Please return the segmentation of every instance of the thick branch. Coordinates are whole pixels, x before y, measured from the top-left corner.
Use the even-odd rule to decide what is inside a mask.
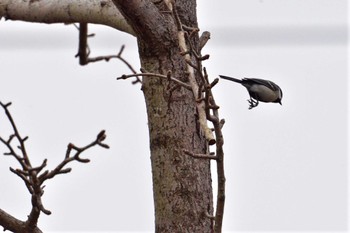
[[[0,0],[0,19],[3,17],[10,20],[18,20],[30,22],[49,23],[90,23],[106,25],[133,35],[135,34],[122,15],[111,0],[91,0],[87,1],[83,0],[62,0],[58,1],[54,0],[43,0],[37,1],[31,0],[27,1],[19,0]]]
[[[25,222],[21,221],[4,211],[0,209],[0,225],[4,228],[4,232],[6,230],[13,232],[29,232],[29,230],[33,233],[42,233],[42,231],[37,227],[31,228],[33,229],[28,229],[27,225]]]
[[[147,0],[112,0],[130,24],[135,32],[138,38],[145,42],[145,44],[151,48],[153,53],[156,54],[160,51],[167,51],[170,47],[177,46],[174,40],[176,33],[176,29],[173,25],[168,23],[168,20],[151,1]]]

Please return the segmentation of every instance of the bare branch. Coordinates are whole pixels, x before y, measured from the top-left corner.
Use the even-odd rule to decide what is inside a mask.
[[[218,181],[218,185],[217,202],[214,219],[214,233],[221,233],[225,201],[225,177],[224,166],[223,135],[221,130],[224,124],[224,119],[220,120],[218,111],[219,107],[216,103],[211,89],[218,83],[218,79],[216,79],[211,83],[209,83],[208,76],[206,69],[202,67],[202,61],[208,59],[210,55],[201,56],[200,52],[210,37],[210,32],[204,33],[200,39],[199,51],[196,50],[192,44],[190,37],[186,32],[180,31],[179,36],[180,47],[181,47],[187,63],[188,70],[190,74],[189,79],[194,95],[198,97],[197,105],[199,116],[199,120],[203,128],[208,129],[207,120],[213,124],[214,128],[215,140],[213,136],[212,137],[216,147],[216,152],[214,156],[213,153],[207,154],[196,154],[187,150],[183,150],[185,154],[189,155],[195,158],[202,159],[214,159],[217,165]],[[196,70],[201,79],[201,83],[194,78],[194,70]],[[206,135],[207,139],[211,134],[207,133]],[[211,133],[213,132],[209,129]]]
[[[136,71],[128,61],[122,57],[122,54],[125,48],[125,45],[122,45],[117,55],[98,56],[96,57],[91,58],[89,57],[90,53],[90,49],[88,45],[88,37],[94,36],[94,34],[90,35],[88,33],[88,24],[86,23],[81,23],[79,24],[80,26],[76,28],[79,30],[79,41],[78,52],[75,56],[75,57],[79,57],[79,61],[80,65],[86,65],[89,63],[97,62],[99,61],[103,61],[110,62],[108,61],[114,58],[118,59],[124,63],[135,75]],[[141,81],[137,76],[135,82],[134,80],[132,84],[141,83]]]
[[[21,221],[4,211],[0,209],[0,225],[3,227],[4,231],[9,230],[7,231],[16,232],[29,232],[28,226],[26,223],[26,222]],[[30,232],[35,233],[42,233],[42,231],[37,227],[33,227]]]
[[[80,65],[85,65],[89,63],[88,58],[90,52],[89,51],[87,42],[88,34],[88,24],[86,23],[80,23],[79,26],[78,31],[79,29],[79,45],[78,52],[75,57],[79,57],[79,61]]]
[[[197,102],[197,106],[199,119],[199,122],[206,138],[208,140],[209,144],[213,144],[215,143],[215,139],[210,129],[207,124],[207,122],[205,110],[205,104],[202,100],[201,102]],[[198,84],[195,77],[195,74],[193,66],[189,65],[188,64],[187,70],[189,74],[189,82],[194,96],[197,96],[198,93],[200,93]],[[180,31],[179,33],[178,31],[178,36],[181,50],[184,52],[187,51],[187,46],[185,40],[184,32]],[[191,60],[191,58],[189,54],[185,54],[187,55],[184,55],[187,62],[189,64]]]
[[[4,141],[2,138],[1,140],[7,147],[10,151],[10,152],[6,154],[11,155],[13,155],[16,159],[21,165],[23,169],[28,169],[28,167],[32,167],[31,166],[27,153],[24,143],[28,138],[29,137],[26,137],[22,138],[13,119],[13,118],[8,109],[8,108],[11,104],[12,103],[3,104],[1,101],[0,104],[3,108],[12,128],[14,132],[13,135],[10,136],[8,141]],[[15,138],[18,140],[19,144],[18,148],[19,148],[22,154],[23,155],[18,155],[13,148],[11,144],[13,138]]]
[[[45,160],[43,162],[40,166],[28,169],[29,172],[33,172],[40,173],[43,168],[46,167],[47,163],[47,159],[43,159]]]
[[[30,194],[34,193],[33,192],[32,184],[27,176],[29,175],[27,173],[25,176],[24,171],[23,171],[19,169],[14,169],[10,167],[10,171],[12,172],[21,178],[24,182]]]
[[[122,76],[117,78],[117,80],[119,80],[123,79],[123,80],[127,79],[131,77],[136,77],[141,76],[145,77],[147,76],[152,77],[156,77],[170,79],[170,80],[175,82],[189,90],[191,90],[191,86],[175,78],[171,77],[167,76],[169,75],[165,75],[154,73],[136,73],[134,74],[126,75],[122,75]]]
[[[220,120],[218,111],[218,107],[216,103],[213,95],[211,89],[217,82],[214,81],[211,85],[207,85],[205,89],[206,96],[207,114],[208,119],[213,123],[216,140],[217,174],[218,184],[218,188],[216,209],[214,231],[216,233],[220,233],[222,230],[222,224],[224,211],[225,201],[225,183],[226,181],[224,169],[224,154],[223,147],[224,141],[223,139],[222,128],[224,124],[224,119]],[[204,79],[208,81],[208,77],[205,68],[204,71]],[[213,115],[210,115],[209,108],[211,108]]]
[[[85,151],[95,146],[98,146],[109,149],[109,146],[103,142],[106,138],[105,132],[104,130],[99,133],[94,141],[83,147],[78,147],[71,143],[68,145],[66,155],[64,159],[54,170],[41,172],[47,165],[47,159],[44,159],[41,165],[33,167],[31,163],[25,147],[25,141],[29,138],[27,137],[22,138],[12,117],[8,109],[11,103],[4,104],[0,101],[0,105],[4,110],[14,132],[7,141],[0,136],[0,140],[8,149],[10,151],[4,154],[15,158],[22,167],[17,169],[10,168],[10,171],[20,177],[24,182],[31,196],[32,204],[32,209],[28,217],[27,221],[23,222],[16,219],[0,209],[0,223],[6,231],[8,229],[14,232],[41,232],[39,228],[37,228],[37,223],[41,212],[48,215],[52,213],[44,207],[41,198],[44,192],[43,182],[48,179],[52,178],[58,174],[64,174],[70,172],[71,168],[64,168],[69,162],[76,161],[86,163],[90,161],[89,159],[81,158],[80,155]],[[13,144],[17,142],[19,144],[17,147],[20,152],[16,152]],[[11,222],[14,222],[21,225],[14,226]]]
[[[104,130],[99,133],[94,141],[87,145],[83,147],[78,147],[71,143],[68,144],[65,157],[63,161],[59,164],[53,170],[42,173],[38,178],[41,184],[47,179],[51,179],[57,175],[62,174],[69,173],[71,170],[71,168],[65,168],[65,166],[69,163],[73,161],[81,162],[82,163],[86,163],[90,162],[90,160],[85,158],[81,158],[80,155],[87,150],[97,145],[107,149],[110,147],[108,145],[103,143],[106,137],[105,132]]]
[[[30,22],[49,23],[47,24],[56,23],[76,23],[80,22],[85,23],[90,23],[106,25],[133,35],[135,35],[133,30],[126,21],[123,16],[111,0],[91,0],[87,1],[79,0],[62,0],[58,1],[54,0],[36,1],[8,0],[1,0],[0,9],[0,19],[3,17],[8,20],[18,20]]]
[[[191,156],[195,158],[208,159],[210,159],[217,160],[217,156],[211,154],[207,155],[209,154],[196,154],[184,149],[183,152],[186,154]]]

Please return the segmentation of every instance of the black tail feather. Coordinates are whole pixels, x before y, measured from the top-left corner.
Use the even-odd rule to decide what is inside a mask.
[[[221,75],[220,76],[219,74],[220,78],[228,80],[239,83],[242,83],[242,80],[230,77]]]

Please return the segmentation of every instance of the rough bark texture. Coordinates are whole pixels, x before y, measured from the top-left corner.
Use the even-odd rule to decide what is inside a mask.
[[[207,153],[207,142],[201,132],[197,119],[196,101],[192,92],[184,88],[179,88],[171,92],[168,87],[173,87],[175,83],[169,83],[167,79],[155,77],[143,77],[143,90],[147,107],[152,167],[155,210],[155,218],[156,232],[212,232],[212,221],[205,215],[212,214],[213,210],[210,165],[209,160],[195,159],[183,153],[183,149],[203,154]],[[177,36],[178,29],[172,15],[161,10],[166,10],[164,1],[156,5],[146,0],[113,0],[132,26],[138,38],[141,66],[149,72],[165,74],[170,70],[173,77],[183,80],[187,79],[186,68],[186,62],[180,52]],[[188,26],[197,26],[195,0],[176,1],[176,5],[181,21]]]

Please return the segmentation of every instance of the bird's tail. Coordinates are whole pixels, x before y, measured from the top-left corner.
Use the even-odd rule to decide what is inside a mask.
[[[230,77],[221,75],[220,76],[219,74],[220,78],[228,80],[239,83],[242,83],[242,80]]]

